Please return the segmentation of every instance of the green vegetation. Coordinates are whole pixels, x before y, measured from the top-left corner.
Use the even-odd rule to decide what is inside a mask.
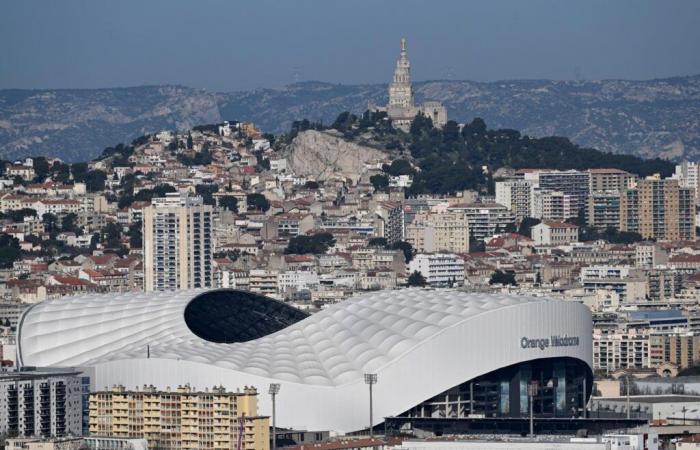
[[[18,240],[10,235],[4,233],[0,235],[0,268],[6,269],[8,268],[12,268],[14,262],[21,257],[21,248]]]
[[[237,213],[238,211],[238,201],[236,197],[232,196],[219,197],[219,206],[232,212]]]
[[[376,191],[387,191],[389,187],[389,178],[385,175],[381,175],[377,174],[379,175],[374,175],[370,177],[370,181]]]
[[[417,271],[413,271],[409,276],[407,282],[408,286],[417,286],[421,287],[427,285],[427,281],[421,272]]]
[[[270,204],[268,200],[262,194],[256,193],[251,193],[246,196],[246,201],[248,205],[248,210],[256,210],[264,212],[268,211],[270,208]]]
[[[194,152],[194,156],[189,156],[184,153],[178,153],[177,158],[179,162],[186,166],[194,166],[207,165],[212,162],[212,157],[209,149],[205,147],[199,152]]]
[[[334,237],[331,233],[324,232],[311,235],[301,235],[291,238],[287,247],[284,252],[286,254],[323,254],[336,243]]]
[[[490,285],[497,284],[518,286],[516,281],[514,272],[510,271],[506,271],[496,270],[491,276],[489,282]]]
[[[593,168],[616,168],[643,176],[659,173],[666,178],[674,172],[674,165],[670,162],[659,158],[647,160],[635,156],[614,154],[577,146],[564,137],[533,138],[511,129],[490,130],[482,119],[478,118],[460,128],[456,122],[450,121],[441,129],[434,127],[430,119],[419,114],[413,122],[408,133],[393,128],[384,113],[371,113],[367,111],[360,118],[348,112],[341,113],[330,127],[342,133],[345,138],[388,150],[397,151],[407,155],[383,167],[384,172],[393,176],[408,174],[414,175],[414,183],[405,194],[412,196],[425,193],[448,194],[467,189],[493,193],[494,183],[491,175],[500,168],[546,168],[562,170],[572,169],[583,170]],[[324,129],[322,125],[304,121],[295,122],[289,137],[305,129]]]

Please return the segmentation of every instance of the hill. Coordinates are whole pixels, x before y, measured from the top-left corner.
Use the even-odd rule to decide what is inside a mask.
[[[14,158],[26,155],[51,154],[72,161],[94,158],[104,147],[162,129],[185,129],[197,123],[213,123],[231,119],[253,121],[264,131],[281,132],[289,129],[293,120],[305,117],[314,121],[332,122],[339,111],[363,112],[369,100],[381,104],[387,101],[386,85],[343,85],[315,82],[305,82],[279,88],[227,93],[209,93],[202,90],[178,86],[157,86],[88,90],[0,90],[0,157]],[[616,153],[628,153],[648,157],[659,156],[675,160],[700,158],[700,75],[644,81],[605,80],[601,81],[558,81],[538,80],[479,83],[470,81],[434,81],[414,83],[417,100],[430,99],[441,100],[447,107],[451,118],[464,123],[480,116],[494,128],[518,129],[524,134],[535,137],[556,135],[569,137],[576,144]]]

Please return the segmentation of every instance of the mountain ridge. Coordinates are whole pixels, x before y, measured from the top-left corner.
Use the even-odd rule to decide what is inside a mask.
[[[57,156],[69,161],[92,159],[105,147],[163,129],[185,129],[197,124],[234,120],[252,121],[265,131],[278,133],[287,131],[293,121],[305,118],[330,124],[341,111],[363,112],[369,101],[383,105],[387,100],[387,84],[349,85],[319,81],[306,81],[284,86],[246,91],[215,92],[179,85],[159,85],[90,89],[0,89],[0,157],[11,158],[41,154]],[[482,82],[463,80],[433,80],[413,83],[417,101],[428,99],[439,100],[446,105],[450,118],[464,123],[480,116],[494,128],[512,128],[534,137],[555,135],[568,137],[577,144],[615,153],[627,153],[647,157],[662,157],[675,160],[700,158],[700,74],[648,80],[597,80],[593,81],[509,80]]]

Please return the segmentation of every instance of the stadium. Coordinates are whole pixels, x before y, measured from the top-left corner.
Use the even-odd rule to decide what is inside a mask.
[[[76,296],[37,303],[23,313],[18,328],[18,361],[22,366],[91,368],[93,390],[120,384],[130,388],[152,384],[163,389],[189,383],[199,389],[220,385],[233,389],[254,385],[259,391],[260,413],[271,414],[271,398],[266,394],[269,383],[281,384],[277,402],[278,426],[347,432],[368,428],[369,402],[365,373],[378,375],[373,391],[375,427],[389,417],[461,418],[472,417],[523,417],[529,413],[527,386],[534,381],[540,385],[532,406],[538,417],[576,417],[591,391],[591,315],[583,304],[534,297],[467,293],[454,290],[411,289],[379,291],[363,294],[310,315],[283,303],[257,294],[227,289],[166,292]]]

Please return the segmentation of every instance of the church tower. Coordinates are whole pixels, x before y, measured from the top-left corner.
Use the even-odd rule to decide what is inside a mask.
[[[401,38],[401,50],[399,59],[397,61],[392,82],[390,83],[389,92],[389,109],[397,109],[401,108],[410,109],[414,107],[414,99],[411,85],[410,68],[410,62],[407,55],[406,44],[406,38]]]

